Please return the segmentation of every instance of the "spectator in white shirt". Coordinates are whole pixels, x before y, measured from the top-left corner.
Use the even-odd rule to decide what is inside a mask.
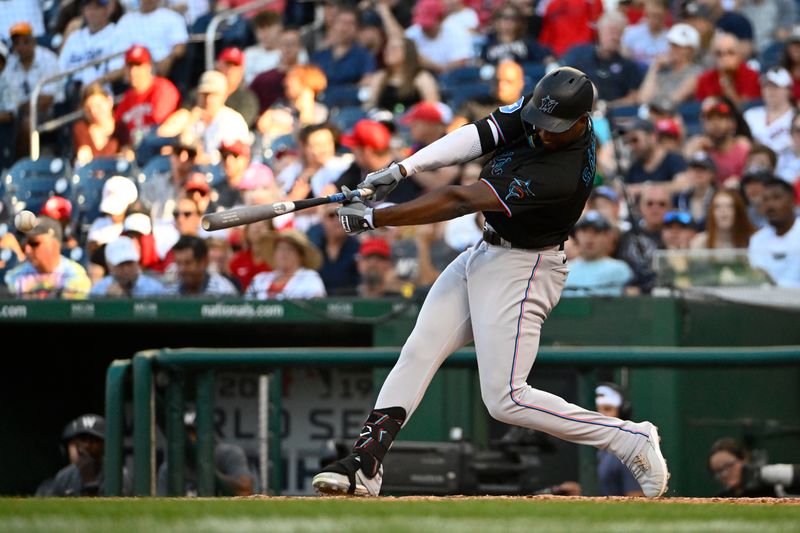
[[[788,71],[781,67],[771,67],[761,78],[761,91],[764,105],[752,108],[745,111],[743,116],[749,127],[754,140],[771,148],[775,153],[779,155],[792,149],[792,142],[791,125],[795,110],[792,101],[792,94],[793,80]]]
[[[225,105],[228,89],[226,77],[218,71],[206,71],[201,76],[197,91],[197,105],[190,110],[180,109],[171,115],[161,126],[158,131],[159,136],[170,137],[180,136],[200,140],[204,153],[198,155],[198,163],[216,163],[220,161],[219,147],[223,142],[232,143],[238,140],[250,143],[250,132],[242,115]]]
[[[14,25],[10,30],[12,45],[12,50],[3,73],[6,83],[11,88],[12,94],[2,98],[9,98],[13,95],[17,112],[16,155],[21,156],[29,151],[29,123],[30,100],[34,89],[41,80],[57,74],[59,70],[57,57],[52,51],[36,44],[32,26],[26,22],[21,22]],[[60,84],[56,82],[45,85],[39,95],[37,105],[39,117],[46,117],[52,109],[53,103],[60,100]]]
[[[445,10],[442,0],[420,0],[414,7],[413,18],[413,25],[405,31],[406,36],[415,42],[419,52],[422,65],[435,73],[442,73],[466,65],[474,58],[475,54],[471,36],[466,31],[451,27],[445,28],[443,23],[445,16]]]
[[[90,61],[126,50],[120,40],[116,25],[111,20],[112,8],[110,0],[81,0],[81,14],[86,25],[73,32],[68,36],[59,56],[59,64],[63,72],[80,66]],[[73,75],[71,79],[79,81],[84,87],[97,80],[103,82],[117,79],[122,76],[124,63],[122,56],[97,65],[85,68]]]
[[[124,50],[134,44],[140,44],[148,48],[155,63],[156,73],[160,76],[167,78],[176,60],[185,55],[188,38],[186,22],[182,16],[170,9],[163,7],[159,7],[160,0],[141,0],[139,12],[128,12],[117,24],[120,37]]]
[[[669,44],[667,38],[666,18],[667,12],[662,0],[646,0],[644,7],[644,16],[642,21],[635,25],[626,27],[623,33],[621,43],[626,56],[644,66],[648,66],[658,56],[665,55],[669,49]]]
[[[42,2],[34,0],[2,0],[0,3],[0,39],[6,40],[10,37],[9,32],[10,28],[15,24],[23,21],[28,23],[32,28],[34,36],[38,37],[46,34],[43,14],[41,6]]]
[[[762,200],[768,224],[751,237],[748,249],[748,258],[752,267],[761,269],[768,273],[779,287],[800,287],[800,227],[794,209],[794,191],[791,185],[780,179],[775,179],[766,183]]]
[[[320,250],[309,241],[305,234],[297,230],[289,229],[276,234],[273,244],[268,247],[265,258],[267,263],[273,267],[274,271],[258,273],[252,280],[246,292],[246,299],[314,298],[326,296],[324,283],[316,270],[322,265],[322,256]]]
[[[777,176],[792,184],[796,183],[800,177],[800,114],[794,113],[792,120],[790,133],[792,142],[789,149],[779,154],[775,172]]]
[[[480,23],[478,15],[474,9],[465,5],[464,0],[443,0],[446,14],[443,24],[445,31],[453,30],[473,34],[478,33]]]
[[[252,24],[257,43],[245,49],[244,54],[244,63],[245,67],[244,82],[249,85],[258,74],[276,68],[280,61],[279,41],[283,28],[280,15],[272,10],[259,12],[252,20]]]

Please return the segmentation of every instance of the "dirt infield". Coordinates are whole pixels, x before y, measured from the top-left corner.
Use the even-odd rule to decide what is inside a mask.
[[[325,496],[320,498],[327,500],[347,500],[351,499],[386,502],[396,501],[400,502],[407,501],[440,501],[444,502],[453,500],[464,501],[497,501],[520,500],[565,502],[570,501],[607,503],[614,502],[640,503],[647,502],[666,504],[706,504],[757,505],[800,506],[800,498],[722,498],[714,497],[706,498],[684,497],[668,497],[653,499],[648,499],[640,497],[625,497],[619,496],[597,497],[541,495],[511,496],[460,496],[383,496],[376,498],[367,498],[348,496]],[[273,496],[255,495],[241,498],[242,499],[289,500],[301,499],[308,500],[307,496]]]

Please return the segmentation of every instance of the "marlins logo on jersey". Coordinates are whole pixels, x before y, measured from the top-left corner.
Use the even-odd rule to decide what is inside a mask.
[[[530,189],[531,180],[524,181],[518,178],[514,178],[512,182],[509,185],[505,199],[505,200],[516,199],[521,200],[529,196],[536,196]]]

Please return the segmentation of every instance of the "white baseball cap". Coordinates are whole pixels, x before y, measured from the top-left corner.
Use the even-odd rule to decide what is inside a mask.
[[[136,186],[132,180],[123,176],[112,176],[104,183],[102,194],[102,199],[99,208],[102,213],[106,213],[112,215],[122,215],[130,204],[136,201],[138,194]]]
[[[786,88],[792,87],[793,81],[790,73],[785,69],[781,67],[771,67],[766,73],[761,76],[761,83],[764,84],[771,83],[779,87]]]
[[[123,232],[133,231],[144,235],[149,235],[152,231],[152,223],[150,218],[147,214],[138,212],[127,215],[123,223]]]
[[[668,42],[677,46],[690,47],[696,50],[700,48],[700,36],[697,30],[689,24],[684,23],[680,23],[671,27],[666,36]]]
[[[105,250],[106,263],[111,266],[115,266],[128,261],[132,261],[138,263],[140,259],[140,254],[138,249],[131,237],[121,236],[106,245]]]
[[[622,396],[618,391],[607,385],[601,385],[596,387],[595,392],[595,401],[596,405],[601,406],[621,407],[622,403]]]

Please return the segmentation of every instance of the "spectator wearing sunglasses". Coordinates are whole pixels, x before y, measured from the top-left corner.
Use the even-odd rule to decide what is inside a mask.
[[[144,204],[150,206],[150,212],[155,226],[162,224],[171,224],[173,217],[172,212],[190,177],[195,170],[199,148],[199,144],[186,138],[179,138],[169,147],[170,153],[170,171],[163,173],[155,173],[149,177],[142,186],[140,198]]]
[[[666,185],[654,183],[645,184],[637,205],[641,217],[638,222],[638,228],[633,228],[622,235],[617,251],[616,257],[628,263],[634,273],[632,284],[644,293],[649,293],[655,282],[655,274],[652,268],[652,257],[655,250],[663,248],[663,243],[661,239],[661,229],[663,224],[664,216],[671,206],[669,192]]]
[[[686,169],[686,163],[680,154],[669,151],[658,141],[654,125],[651,121],[637,119],[626,129],[625,140],[634,159],[628,171],[626,182],[630,184],[641,184],[647,182],[671,182],[675,176]],[[633,195],[641,191],[641,186],[635,187],[631,186],[629,190]]]
[[[750,68],[746,63],[742,45],[737,37],[729,33],[718,33],[714,38],[712,49],[714,57],[714,67],[701,74],[697,82],[696,99],[702,100],[710,96],[724,96],[730,100],[736,105],[759,99],[761,95],[758,72]]]
[[[23,247],[26,257],[25,261],[6,273],[5,282],[9,293],[17,298],[36,299],[62,298],[67,299],[85,299],[91,288],[91,282],[84,268],[78,263],[61,255],[63,234],[60,222],[46,216],[40,216],[35,227],[26,233]]]
[[[689,249],[690,243],[697,233],[690,214],[683,211],[674,210],[666,213],[664,217],[661,233],[661,238],[666,250],[682,250]]]

